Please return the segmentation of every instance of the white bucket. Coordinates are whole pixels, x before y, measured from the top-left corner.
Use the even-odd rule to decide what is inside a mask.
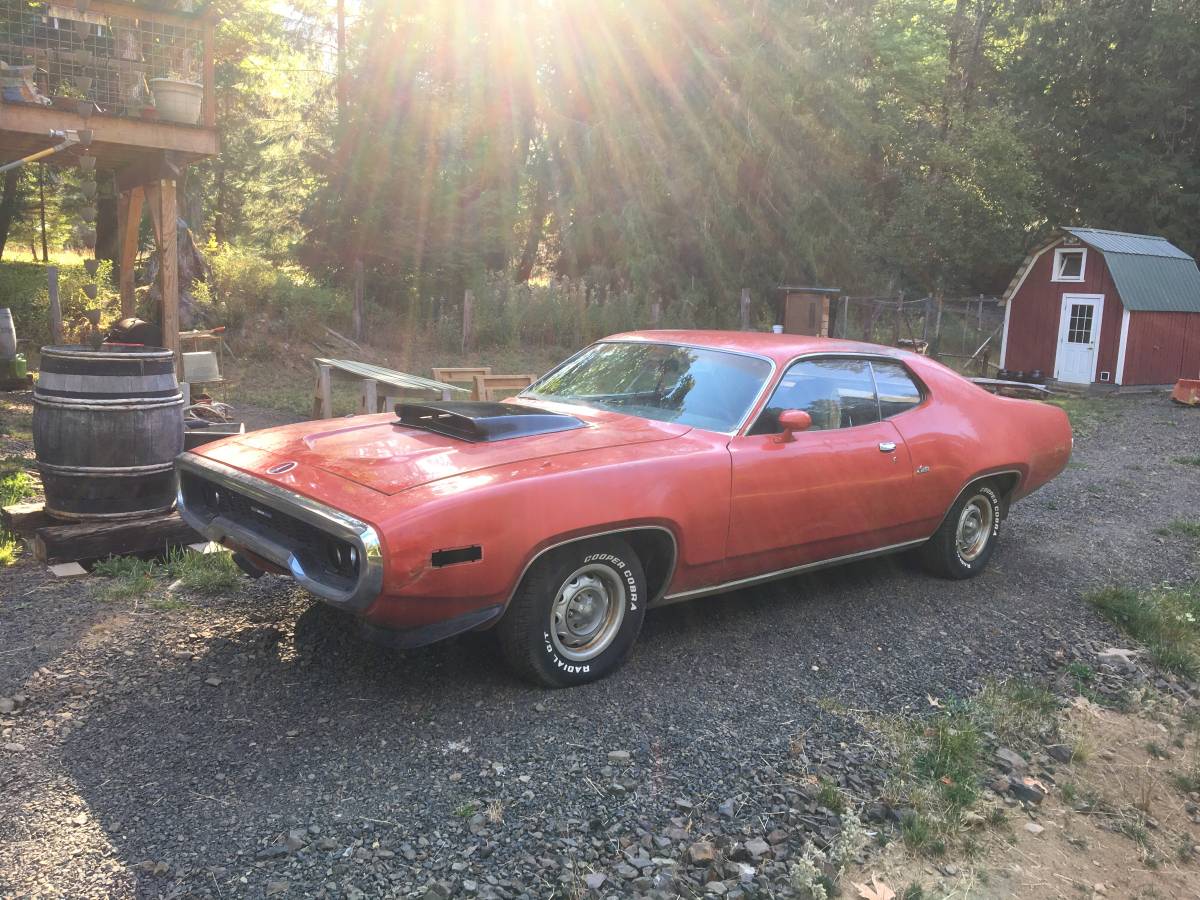
[[[182,352],[183,381],[190,383],[211,383],[221,381],[216,354],[212,351]]]
[[[0,308],[0,359],[11,359],[15,358],[17,351],[16,335],[10,308]]]
[[[205,88],[200,84],[164,78],[154,78],[149,81],[160,119],[169,121],[194,125],[199,121]]]

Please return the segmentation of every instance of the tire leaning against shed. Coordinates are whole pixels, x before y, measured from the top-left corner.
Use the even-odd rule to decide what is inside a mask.
[[[131,518],[168,511],[174,507],[176,488],[174,459],[183,449],[183,397],[176,378],[173,352],[164,348],[110,346],[96,350],[80,346],[42,347],[40,373],[34,392],[33,434],[36,457],[45,492],[47,514],[63,519],[75,520]]]

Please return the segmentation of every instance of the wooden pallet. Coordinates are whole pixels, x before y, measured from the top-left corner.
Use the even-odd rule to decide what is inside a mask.
[[[50,566],[74,562],[89,562],[113,556],[151,554],[165,552],[171,549],[203,542],[203,538],[184,522],[177,512],[119,521],[65,522],[55,520],[46,514],[41,504],[18,504],[3,509],[0,520],[10,530],[25,537],[36,559]]]

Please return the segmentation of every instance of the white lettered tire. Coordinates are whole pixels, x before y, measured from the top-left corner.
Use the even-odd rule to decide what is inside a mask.
[[[646,581],[641,562],[626,541],[615,535],[580,541],[551,551],[538,559],[528,571],[497,628],[502,650],[511,667],[521,676],[550,687],[567,687],[599,680],[622,665],[636,641],[644,619],[647,596]]]
[[[923,563],[930,572],[941,577],[956,580],[973,578],[982,572],[994,551],[999,536],[1003,510],[1002,499],[991,482],[983,482],[968,487],[958,498],[937,532],[920,550]]]

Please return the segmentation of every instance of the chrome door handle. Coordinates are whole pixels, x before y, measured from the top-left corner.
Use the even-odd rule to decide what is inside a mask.
[[[884,453],[890,453],[896,451],[896,443],[892,442],[879,442],[878,449]]]

